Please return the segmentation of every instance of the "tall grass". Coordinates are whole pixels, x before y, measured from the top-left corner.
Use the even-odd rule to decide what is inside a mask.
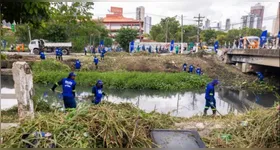
[[[102,72],[104,73],[96,72],[77,72],[76,80],[78,85],[91,86],[95,84],[98,79],[102,80],[107,88],[116,89],[141,89],[164,90],[181,90],[194,89],[198,89],[205,86],[210,79],[204,76],[198,76],[193,74],[183,73],[153,73],[131,72]],[[69,72],[47,71],[49,72],[36,72],[34,75],[34,83],[41,83],[45,84],[50,83],[54,83],[58,81],[63,78],[67,77]]]

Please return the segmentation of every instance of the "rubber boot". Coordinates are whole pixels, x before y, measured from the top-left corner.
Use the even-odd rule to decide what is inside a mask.
[[[207,114],[207,110],[205,108],[203,116],[206,116]]]
[[[213,116],[216,116],[216,110],[212,110],[213,112]]]

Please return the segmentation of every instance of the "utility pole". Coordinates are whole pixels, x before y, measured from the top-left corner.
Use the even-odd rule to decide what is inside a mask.
[[[183,42],[183,15],[181,15],[181,45]]]
[[[200,13],[198,17],[194,17],[195,19],[199,19],[198,20],[194,20],[198,23],[197,32],[197,41],[199,44],[200,40],[200,34],[199,36],[200,32],[199,34],[199,27],[201,26],[200,23],[204,20],[202,19],[206,17],[202,17],[201,18]]]

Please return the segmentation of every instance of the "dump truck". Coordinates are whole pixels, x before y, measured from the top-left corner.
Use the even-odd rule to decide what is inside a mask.
[[[69,55],[72,48],[72,44],[71,42],[59,43],[53,43],[43,39],[35,39],[31,41],[30,42],[28,46],[29,50],[34,54],[39,55],[41,51],[43,51],[47,53],[51,53],[55,52],[56,48],[61,48],[63,53],[63,55]]]

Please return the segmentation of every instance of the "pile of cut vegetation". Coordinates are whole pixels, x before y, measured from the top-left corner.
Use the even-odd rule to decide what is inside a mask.
[[[55,111],[47,113],[37,113],[35,119],[21,124],[19,128],[12,128],[2,133],[3,139],[2,148],[24,148],[28,144],[36,148],[50,148],[50,143],[54,145],[58,148],[148,148],[152,147],[153,143],[150,137],[150,129],[157,128],[168,128],[175,123],[172,116],[161,114],[154,112],[146,113],[130,104],[125,103],[121,104],[114,104],[107,102],[98,106],[85,104],[80,106],[75,110],[70,111],[66,113]],[[36,138],[36,136],[30,136],[25,139],[21,139],[24,134],[37,133],[35,132],[47,132],[52,134],[51,138],[45,138],[40,136]]]
[[[204,142],[206,142],[208,147],[215,148],[279,148],[280,144],[280,111],[274,108],[267,109],[261,108],[248,111],[247,113],[235,116],[233,115],[225,116],[225,118],[217,119],[227,126],[223,129],[213,130],[210,136],[204,138]]]

